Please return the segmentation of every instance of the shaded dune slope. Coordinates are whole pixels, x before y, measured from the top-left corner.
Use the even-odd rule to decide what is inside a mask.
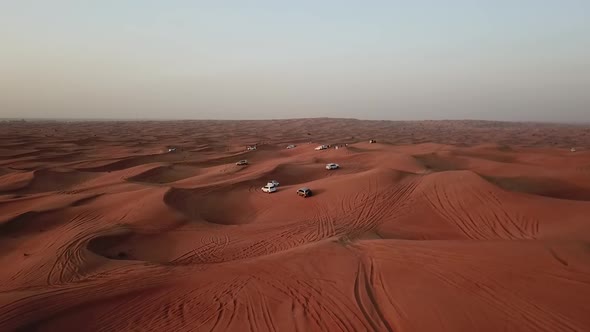
[[[158,183],[158,184],[174,182],[180,180],[190,177],[195,176],[199,174],[199,169],[195,167],[180,165],[169,165],[167,166],[162,166],[154,168],[145,172],[132,177],[128,178],[129,181],[145,182],[152,183]]]

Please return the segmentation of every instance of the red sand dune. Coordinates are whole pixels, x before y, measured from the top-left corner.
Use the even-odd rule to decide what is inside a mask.
[[[438,121],[398,122],[337,119],[306,119],[271,121],[95,122],[26,122],[0,123],[0,265],[0,331],[122,331],[126,330],[183,331],[590,331],[590,151],[590,128],[579,126],[473,121]],[[273,178],[281,183],[278,192],[266,194],[259,189]],[[312,188],[314,196],[304,199],[294,193],[301,186]],[[346,145],[338,150],[314,151],[318,144]],[[323,167],[328,162],[340,163],[341,169],[329,171]],[[240,158],[249,160],[249,166],[234,165]],[[246,145],[258,144],[257,151],[246,151]]]

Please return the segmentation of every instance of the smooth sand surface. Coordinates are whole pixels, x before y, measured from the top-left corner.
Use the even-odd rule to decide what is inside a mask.
[[[95,122],[0,122],[0,331],[49,331],[579,331],[590,331],[590,149],[590,127],[474,121],[387,122],[335,119],[261,121]],[[269,195],[259,189],[272,179],[280,181],[279,191]],[[306,199],[296,196],[297,188],[310,187],[315,195]],[[314,151],[319,144],[349,145],[338,149]],[[342,167],[331,172],[323,166],[333,161]],[[249,166],[235,166],[240,159],[248,159]],[[245,151],[251,144],[258,144],[257,151]]]

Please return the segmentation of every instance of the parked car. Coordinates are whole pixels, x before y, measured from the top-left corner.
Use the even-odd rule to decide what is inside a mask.
[[[168,148],[168,152],[175,152],[176,150],[177,149],[173,147],[169,147],[171,148]]]
[[[327,163],[325,168],[328,170],[338,169],[339,168],[339,164],[333,163],[329,163],[328,165]]]
[[[296,145],[289,145],[285,148],[290,149],[292,149],[296,147]]]
[[[252,151],[257,150],[257,146],[248,146],[247,149],[247,151]]]
[[[273,184],[273,185],[278,187],[279,186],[279,182],[275,180],[272,180],[267,183],[272,184]]]
[[[277,186],[272,183],[268,182],[265,186],[261,188],[262,191],[268,193],[272,193],[277,191]]]
[[[309,188],[303,187],[298,189],[297,192],[298,195],[304,197],[304,198],[312,196],[312,192]]]
[[[323,150],[328,149],[328,146],[326,145],[322,145],[318,146],[314,149],[317,150]]]
[[[241,166],[248,165],[248,161],[246,160],[241,160],[236,163],[237,166]]]

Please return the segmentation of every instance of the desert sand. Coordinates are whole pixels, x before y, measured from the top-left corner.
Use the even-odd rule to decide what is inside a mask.
[[[56,331],[590,331],[590,149],[590,126],[472,121],[429,121],[401,122],[336,119],[305,119],[264,121],[85,122],[0,122],[0,330]],[[281,182],[278,191],[269,195],[259,189],[272,179]],[[309,198],[297,197],[296,190],[306,185],[315,193]],[[345,145],[349,147],[315,151],[318,144]],[[342,167],[330,172],[323,167],[331,161]],[[246,158],[251,164],[241,167],[234,163]],[[246,151],[246,146],[256,144],[257,151]]]

